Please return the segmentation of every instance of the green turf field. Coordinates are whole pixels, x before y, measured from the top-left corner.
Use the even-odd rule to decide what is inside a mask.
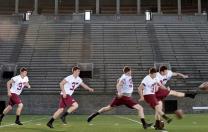
[[[139,123],[138,120],[137,116],[132,115],[128,116],[124,115],[117,116],[119,115],[104,115],[96,117],[89,125],[86,121],[87,116],[81,115],[72,115],[67,117],[68,124],[64,125],[58,120],[54,122],[54,127],[56,128],[52,129],[48,128],[45,124],[47,123],[49,116],[38,116],[32,115],[34,116],[24,115],[20,118],[24,124],[23,126],[18,126],[13,124],[14,119],[15,121],[15,116],[10,116],[5,117],[0,127],[0,132],[145,132],[143,131],[150,132],[154,132],[155,130],[151,128],[147,130],[143,130],[143,129]],[[166,125],[168,132],[208,132],[208,114],[196,114],[194,115],[186,115],[184,119],[180,120],[174,119],[172,123],[168,125]],[[153,116],[146,116],[147,120],[152,121],[153,121]]]

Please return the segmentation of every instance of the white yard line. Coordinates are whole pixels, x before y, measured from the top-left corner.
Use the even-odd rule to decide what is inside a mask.
[[[142,125],[142,123],[136,120],[133,120],[133,119],[122,116],[115,116],[119,118],[128,120],[139,124]]]
[[[119,118],[128,120],[136,123],[142,125],[142,123],[138,121],[127,117],[121,116],[115,116]],[[154,129],[154,127],[152,126],[150,127]]]
[[[28,123],[33,121],[37,121],[46,119],[48,118],[39,118],[41,119],[30,120],[22,122],[24,124],[24,123]],[[11,124],[9,124],[0,126],[0,128],[8,127],[9,126],[13,126],[17,124],[13,123]],[[25,125],[23,125],[23,126],[24,126]]]

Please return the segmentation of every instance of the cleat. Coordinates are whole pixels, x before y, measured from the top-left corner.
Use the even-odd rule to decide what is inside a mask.
[[[88,117],[87,122],[89,122],[95,117],[101,113],[99,113],[97,112],[92,114]]]
[[[197,94],[198,93],[195,93],[191,94],[190,98],[194,99]]]
[[[54,128],[52,124],[50,123],[45,124],[50,128]]]
[[[15,121],[16,124],[19,125],[24,125],[19,121]]]
[[[87,122],[90,122],[93,118],[93,114],[89,116],[87,120]]]
[[[152,126],[154,124],[152,123],[148,123],[150,124],[146,123],[144,126],[143,124],[143,128],[146,129]]]

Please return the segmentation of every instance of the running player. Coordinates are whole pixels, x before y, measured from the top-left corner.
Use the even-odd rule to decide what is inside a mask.
[[[66,124],[66,116],[71,113],[75,111],[78,107],[78,104],[72,96],[72,93],[73,95],[75,89],[81,85],[82,87],[90,92],[94,92],[94,89],[91,88],[85,84],[79,76],[80,72],[80,68],[76,66],[72,68],[72,72],[73,74],[67,77],[60,82],[61,94],[59,105],[59,107],[57,111],[54,114],[47,124],[48,127],[53,128],[54,128],[53,125],[54,120],[56,119],[63,113],[65,108],[68,107],[69,107],[67,111],[61,117],[62,122],[65,124]]]
[[[109,111],[118,106],[123,105],[127,106],[128,108],[135,109],[137,110],[139,115],[141,119],[142,124],[144,129],[146,129],[152,125],[147,123],[146,122],[144,118],[144,114],[143,107],[133,100],[131,96],[132,96],[133,88],[133,83],[131,74],[132,72],[130,67],[126,66],[123,69],[123,74],[118,80],[116,88],[117,88],[117,95],[113,100],[108,106],[102,108],[96,112],[90,115],[87,120],[89,122],[98,115],[105,112]]]
[[[14,77],[10,78],[12,79],[7,82],[7,89],[9,100],[8,106],[4,109],[3,113],[0,117],[0,124],[1,124],[3,117],[10,111],[11,111],[14,105],[17,105],[16,115],[16,119],[15,123],[19,125],[23,125],[20,120],[20,118],[21,112],[23,108],[23,104],[21,100],[20,95],[24,87],[25,88],[29,88],[31,87],[28,82],[29,82],[29,80],[27,76],[28,69],[24,68],[24,67],[20,69],[20,75],[18,75]]]

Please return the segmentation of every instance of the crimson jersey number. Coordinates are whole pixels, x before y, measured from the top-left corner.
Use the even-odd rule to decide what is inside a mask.
[[[17,89],[17,90],[21,90],[23,86],[23,83],[19,83]]]
[[[76,83],[74,81],[72,84],[72,88],[71,86],[70,90],[74,90],[76,85]]]
[[[150,92],[155,93],[157,86],[157,84],[155,82],[152,86],[152,91]]]

